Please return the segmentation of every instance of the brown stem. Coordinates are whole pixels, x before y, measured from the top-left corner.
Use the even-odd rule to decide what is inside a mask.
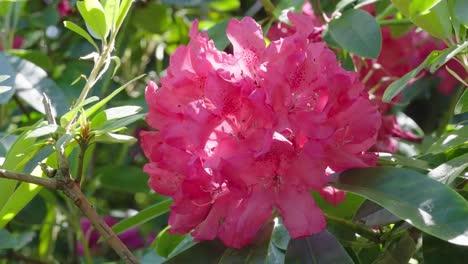
[[[19,181],[24,182],[31,183],[42,186],[49,189],[57,189],[57,182],[55,179],[51,179],[43,178],[26,174],[9,171],[2,169],[0,169],[0,178],[10,179]]]
[[[320,22],[324,23],[326,22],[324,18],[323,11],[321,8],[320,1],[318,0],[312,0],[311,2],[313,9],[314,14],[320,21]]]
[[[98,214],[94,208],[89,202],[82,192],[78,185],[70,179],[70,181],[68,181],[61,187],[63,191],[75,204],[89,219],[93,226],[122,259],[127,263],[135,264],[139,262],[137,258],[132,254],[126,246],[117,236],[107,224],[103,220]]]
[[[64,192],[74,203],[90,221],[94,227],[107,242],[126,263],[135,264],[139,263],[138,259],[134,256],[126,246],[103,220],[81,191],[80,187],[76,184],[68,173],[68,168],[61,167],[58,171],[56,177],[52,179],[42,178],[26,174],[13,172],[2,169],[0,169],[0,178],[4,178],[36,184],[51,189],[58,189]],[[64,165],[66,161],[63,157],[58,159],[60,164]]]

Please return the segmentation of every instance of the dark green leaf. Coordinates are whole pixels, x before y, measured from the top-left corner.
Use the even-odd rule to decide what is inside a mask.
[[[337,173],[331,176],[332,186],[339,189],[356,193],[365,197],[377,203],[397,216],[423,231],[448,241],[455,244],[468,245],[468,222],[464,219],[468,219],[468,203],[458,194],[453,190],[446,186],[426,176],[411,170],[398,168],[384,167],[376,167],[372,168],[354,169],[340,173]]]
[[[435,61],[431,64],[430,68],[430,72],[433,73],[439,69],[458,54],[464,50],[468,47],[468,41],[464,41],[463,43],[450,47],[441,52]]]
[[[191,264],[197,261],[204,264],[218,264],[221,257],[226,250],[226,248],[220,241],[214,240],[216,241],[208,241],[196,244],[188,249],[178,254],[164,262],[166,264]]]
[[[454,263],[463,263],[462,259],[468,260],[468,247],[464,246],[455,245],[439,239],[433,236],[427,234],[423,234],[423,243],[422,250],[425,264],[438,264],[445,263],[449,264]]]
[[[259,231],[253,241],[246,246],[241,249],[226,249],[218,263],[221,264],[239,264],[250,263],[248,264],[264,263],[267,256],[271,237],[274,224],[273,222],[267,222]]]
[[[438,51],[433,51],[418,67],[409,72],[399,79],[391,83],[387,88],[384,93],[382,100],[385,102],[389,102],[403,90],[409,82],[413,79],[428,65],[429,65],[441,56],[441,53]]]
[[[446,151],[454,147],[467,144],[468,134],[468,126],[464,126],[459,129],[454,131],[453,131],[442,137],[431,145],[431,147],[425,152],[430,153],[438,153]]]
[[[133,193],[142,192],[148,192],[149,190],[147,183],[149,176],[141,170],[141,168],[125,165],[127,166],[106,166],[98,168],[95,175],[99,180],[102,187],[116,190],[129,192]]]
[[[334,40],[342,47],[350,52],[363,57],[374,58],[378,58],[382,44],[382,38],[379,26],[373,17],[368,13],[359,9],[352,9],[343,13],[343,14],[340,18],[333,20],[329,23],[329,31]]]
[[[455,109],[455,114],[462,114],[468,111],[468,90],[465,90],[460,98],[457,103]]]
[[[354,219],[356,221],[361,222],[368,226],[372,227],[379,226],[383,226],[394,223],[400,220],[400,219],[390,212],[379,205],[367,199],[359,208],[356,212]]]
[[[335,237],[327,231],[322,231],[321,233],[315,234],[305,238],[296,239],[292,239],[289,244],[286,252],[285,263],[292,264],[300,264],[304,263],[317,264],[339,263],[342,264],[353,263],[353,261]]]
[[[450,160],[447,162],[440,165],[434,169],[430,172],[429,172],[428,176],[438,181],[448,185],[452,184],[456,177],[460,175],[468,166],[468,153],[463,155],[462,155]]]
[[[416,245],[414,240],[406,233],[401,237],[392,241],[386,247],[384,251],[372,264],[392,264],[409,263],[409,261],[413,255],[416,249]]]
[[[112,227],[113,231],[118,234],[119,234],[133,227],[135,227],[153,219],[162,215],[169,211],[169,207],[173,200],[169,199],[161,202],[145,209],[139,212],[133,216],[123,220]]]
[[[166,5],[159,4],[155,3],[151,3],[143,8],[135,10],[135,15],[132,20],[136,27],[150,33],[157,34],[161,34],[165,32],[171,23],[171,18],[168,12],[168,9]],[[148,23],[148,21],[156,21],[153,23]]]

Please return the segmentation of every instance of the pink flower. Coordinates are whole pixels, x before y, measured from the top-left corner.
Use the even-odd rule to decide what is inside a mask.
[[[276,22],[272,24],[267,33],[266,36],[270,41],[273,41],[290,36],[296,32],[296,27],[306,27],[310,30],[310,34],[309,39],[318,42],[322,40],[322,32],[326,27],[315,15],[313,11],[312,6],[308,1],[305,1],[302,7],[302,13],[306,16],[296,16],[292,19],[296,19],[296,21],[292,21],[294,25],[290,25],[286,23],[282,22]]]
[[[62,0],[57,6],[57,10],[59,13],[61,17],[67,16],[71,14],[73,11],[70,5],[69,0]]]
[[[197,241],[219,238],[229,247],[240,248],[249,243],[264,224],[277,212],[282,216],[286,227],[293,238],[303,237],[322,231],[326,226],[324,215],[314,202],[310,192],[316,189],[329,202],[336,204],[344,200],[344,193],[326,186],[330,173],[356,167],[367,167],[375,164],[375,155],[366,152],[375,142],[381,118],[377,109],[370,101],[358,74],[346,71],[340,67],[333,53],[322,43],[309,39],[313,29],[300,24],[309,19],[306,15],[289,13],[289,17],[297,29],[294,34],[272,42],[266,47],[261,28],[252,18],[247,17],[239,21],[233,18],[227,26],[227,35],[233,46],[233,55],[217,50],[206,34],[198,32],[198,22],[192,25],[189,44],[178,48],[171,57],[166,77],[161,79],[161,89],[151,82],[147,87],[146,98],[149,108],[146,122],[157,131],[141,133],[142,147],[149,160],[144,169],[150,176],[149,185],[157,192],[174,199],[169,220],[170,232],[192,234]]]

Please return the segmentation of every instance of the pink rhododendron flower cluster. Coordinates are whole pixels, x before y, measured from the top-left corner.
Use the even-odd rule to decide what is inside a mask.
[[[295,33],[266,45],[261,28],[251,17],[229,21],[227,35],[233,47],[233,55],[218,50],[206,34],[198,32],[198,22],[192,24],[189,45],[180,47],[171,55],[167,76],[161,79],[161,89],[151,82],[147,87],[146,98],[149,108],[147,123],[157,131],[141,132],[142,147],[149,160],[144,169],[150,176],[149,186],[157,192],[173,198],[169,222],[173,233],[191,233],[196,240],[211,240],[218,237],[229,247],[239,248],[249,243],[264,223],[271,219],[275,212],[282,216],[284,223],[292,238],[304,237],[321,231],[326,227],[325,218],[311,196],[311,191],[315,190],[333,205],[344,200],[344,193],[326,185],[329,174],[351,168],[373,166],[376,155],[366,152],[375,142],[381,118],[377,107],[373,105],[357,73],[349,72],[340,67],[333,52],[323,43],[314,41],[310,17],[305,15],[289,13],[289,18],[296,27]]]

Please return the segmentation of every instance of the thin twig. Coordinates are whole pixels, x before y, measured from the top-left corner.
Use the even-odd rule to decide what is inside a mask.
[[[42,186],[49,189],[57,189],[57,181],[54,179],[43,178],[26,174],[9,171],[4,169],[0,169],[0,178],[10,179],[34,184]]]

